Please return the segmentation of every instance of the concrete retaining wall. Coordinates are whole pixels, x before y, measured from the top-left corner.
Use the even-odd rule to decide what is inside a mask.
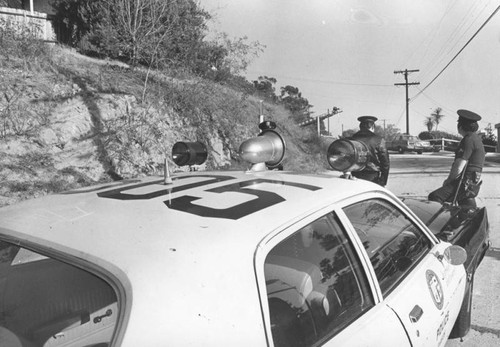
[[[20,31],[25,30],[30,30],[37,37],[45,41],[56,41],[56,37],[53,24],[48,15],[44,13],[33,11],[29,11],[4,7],[0,7],[0,25],[4,26],[5,25],[14,27]]]

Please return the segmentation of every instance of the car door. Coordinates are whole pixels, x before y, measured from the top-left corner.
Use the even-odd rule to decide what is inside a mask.
[[[353,203],[343,208],[344,213],[351,224],[365,250],[377,279],[381,296],[384,304],[395,312],[405,327],[413,346],[444,346],[459,311],[465,289],[465,273],[463,267],[451,265],[443,256],[447,243],[439,243],[412,218],[405,210],[388,200],[380,198],[372,198]]]
[[[267,242],[263,247],[265,251],[259,252],[257,258],[264,257],[264,275],[260,282],[265,281],[265,298],[262,303],[270,345],[279,346],[353,346],[372,345],[374,341],[383,346],[409,346],[410,342],[396,314],[387,305],[377,304],[374,284],[371,278],[366,272],[366,260],[361,259],[351,238],[333,211],[322,215],[305,225],[292,227]]]

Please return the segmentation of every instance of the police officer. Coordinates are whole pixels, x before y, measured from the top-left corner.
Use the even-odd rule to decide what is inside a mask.
[[[351,172],[352,176],[362,179],[374,182],[382,186],[386,186],[388,178],[390,165],[389,155],[385,145],[385,140],[374,133],[377,118],[373,116],[362,116],[358,118],[360,130],[353,135],[351,139],[364,143],[368,150],[368,160],[365,168],[361,171]]]
[[[481,175],[485,158],[485,150],[481,139],[476,132],[478,129],[478,121],[482,119],[477,113],[461,109],[456,112],[459,116],[457,126],[458,131],[463,137],[455,153],[455,158],[447,178],[443,183],[442,187],[435,190],[429,194],[428,199],[432,201],[445,202],[452,202],[456,201],[459,205],[466,207],[476,207],[475,197],[477,196],[481,183]]]

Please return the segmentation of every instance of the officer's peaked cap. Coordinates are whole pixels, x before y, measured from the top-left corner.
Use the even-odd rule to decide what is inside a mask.
[[[481,116],[471,111],[463,109],[459,109],[457,112],[457,113],[459,116],[459,121],[474,122],[481,120]]]
[[[366,121],[374,122],[378,120],[379,119],[373,116],[361,116],[360,118],[359,116],[357,120],[360,122],[368,122]]]

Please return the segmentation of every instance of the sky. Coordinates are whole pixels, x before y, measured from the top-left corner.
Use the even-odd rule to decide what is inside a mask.
[[[313,117],[325,114],[334,107],[340,108],[342,112],[329,118],[327,126],[334,137],[344,130],[358,128],[357,116],[372,115],[378,118],[378,126],[393,124],[404,133],[408,127],[410,134],[417,135],[428,128],[423,123],[438,106],[444,115],[437,129],[456,134],[457,109],[468,109],[481,115],[480,129],[500,123],[500,11],[487,20],[500,6],[500,0],[219,0],[199,0],[200,5],[214,16],[210,26],[212,32],[224,32],[234,38],[247,37],[248,42],[258,42],[265,46],[264,52],[252,61],[244,75],[250,82],[261,76],[277,78],[276,89],[290,84],[298,89],[313,107]],[[406,112],[406,88],[395,83],[405,83],[405,75],[394,71],[419,70],[408,74],[408,83],[417,83],[408,87],[409,107],[408,124]]]

